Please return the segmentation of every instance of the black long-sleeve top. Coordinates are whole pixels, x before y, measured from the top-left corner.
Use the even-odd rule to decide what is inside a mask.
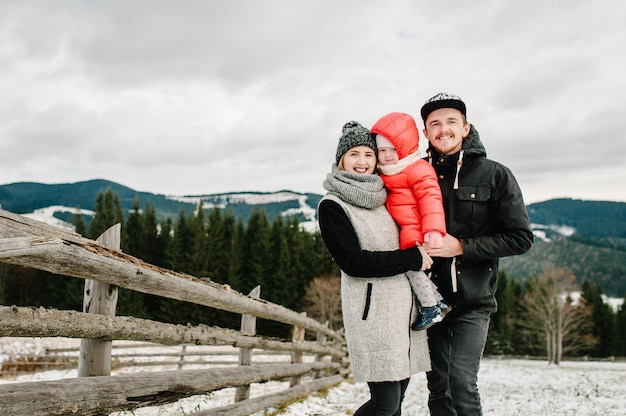
[[[318,217],[321,234],[330,254],[341,270],[354,277],[386,277],[396,275],[411,270],[420,270],[422,265],[422,257],[416,246],[405,250],[383,251],[368,251],[361,248],[356,232],[347,215],[340,205],[331,200],[323,200],[318,206]]]

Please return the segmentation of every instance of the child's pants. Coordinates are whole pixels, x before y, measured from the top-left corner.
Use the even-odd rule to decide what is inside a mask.
[[[407,276],[412,289],[422,307],[428,307],[435,306],[443,299],[438,291],[436,286],[426,274],[422,271],[415,271],[411,270],[406,273]]]

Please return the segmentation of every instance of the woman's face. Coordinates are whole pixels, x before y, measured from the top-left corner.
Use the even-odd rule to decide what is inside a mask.
[[[377,160],[375,151],[371,148],[367,146],[357,146],[350,149],[343,155],[340,166],[344,170],[359,174],[373,174],[376,167]]]

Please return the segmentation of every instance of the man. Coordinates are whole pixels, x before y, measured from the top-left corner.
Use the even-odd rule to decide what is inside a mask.
[[[490,316],[497,308],[495,293],[497,286],[498,258],[521,254],[529,250],[534,239],[520,189],[514,176],[507,167],[486,158],[486,151],[475,128],[466,121],[466,106],[460,97],[445,93],[440,93],[426,101],[421,110],[425,137],[429,140],[428,159],[436,171],[442,193],[447,229],[441,248],[424,247],[434,260],[431,277],[452,309],[443,322],[428,329],[428,337],[432,368],[427,374],[429,393],[429,407],[431,415],[482,415],[481,399],[476,385],[480,361],[486,343]]]

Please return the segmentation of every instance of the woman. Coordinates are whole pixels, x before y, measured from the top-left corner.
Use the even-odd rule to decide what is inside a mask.
[[[354,380],[368,383],[371,399],[356,411],[355,416],[372,415],[401,416],[401,405],[411,374],[431,370],[426,335],[423,331],[409,331],[417,311],[411,287],[404,273],[409,270],[424,270],[431,266],[432,260],[421,248],[415,247],[404,250],[399,250],[399,234],[396,224],[385,208],[386,193],[382,180],[375,172],[376,162],[376,144],[369,130],[354,121],[344,125],[337,149],[336,164],[323,183],[328,192],[317,207],[321,234],[331,255],[341,270],[342,313]]]

